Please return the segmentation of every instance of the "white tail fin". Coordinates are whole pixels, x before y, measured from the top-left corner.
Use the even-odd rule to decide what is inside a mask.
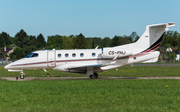
[[[133,50],[133,54],[140,53],[146,51],[151,50],[151,51],[159,47],[160,44],[162,40],[164,32],[167,30],[168,30],[169,27],[175,26],[175,23],[168,23],[166,24],[160,24],[150,25],[146,26],[146,29],[142,36],[141,36],[137,42],[130,44],[114,47],[115,48],[125,48]]]
[[[150,25],[146,26],[146,29],[144,33],[136,43],[136,47],[139,48],[143,48],[145,49],[155,47],[157,48],[160,44],[162,40],[164,32],[170,27],[174,26],[176,24],[172,23],[167,23],[169,24],[162,24]]]

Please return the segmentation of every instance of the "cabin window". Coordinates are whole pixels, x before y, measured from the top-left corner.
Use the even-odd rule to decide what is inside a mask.
[[[59,59],[61,56],[61,54],[58,54]]]
[[[76,57],[76,54],[74,53],[73,52],[72,57]]]
[[[80,53],[80,57],[83,57],[84,55],[84,53]]]
[[[92,55],[94,58],[96,54],[94,53],[92,53]]]
[[[30,56],[34,53],[32,53],[28,54],[25,58],[27,58],[32,57]]]
[[[32,53],[28,54],[25,58],[27,58],[38,57],[38,53]]]
[[[69,55],[70,54],[65,54],[65,57],[68,57]]]
[[[38,53],[32,53],[34,54],[30,57],[38,57]]]

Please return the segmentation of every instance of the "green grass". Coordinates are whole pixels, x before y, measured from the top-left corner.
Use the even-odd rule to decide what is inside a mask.
[[[38,111],[43,112],[121,112],[155,112],[166,112],[164,111],[176,112],[180,110],[180,80],[127,80],[92,80],[67,80],[41,81],[37,80],[29,81],[12,81],[0,80],[0,112],[34,112]]]
[[[114,70],[108,70],[110,71],[100,73],[100,76],[102,73],[102,76],[108,76],[113,77],[111,76],[118,77],[166,77],[171,76],[169,77],[176,76],[180,76],[180,66],[133,66],[135,67],[129,66],[123,66],[118,69],[118,71],[117,71],[113,69]]]
[[[135,67],[129,66],[125,66],[118,68],[118,71],[115,70],[115,69],[100,73],[99,72],[99,77],[159,77],[176,76],[180,76],[180,66],[133,66]],[[87,75],[85,75],[72,73],[56,71],[52,70],[47,70],[50,75],[50,77],[83,77]],[[25,77],[46,77],[47,75],[47,73],[42,70],[25,70],[24,73],[26,74]],[[9,72],[6,70],[5,70],[3,66],[0,66],[0,77],[13,77],[20,76],[20,73],[18,72]]]

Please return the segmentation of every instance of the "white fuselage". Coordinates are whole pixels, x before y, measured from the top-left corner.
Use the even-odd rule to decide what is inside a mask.
[[[46,69],[48,68],[61,71],[69,71],[68,67],[75,66],[80,66],[93,65],[102,64],[102,65],[96,72],[104,71],[107,70],[134,63],[141,62],[155,58],[159,55],[159,52],[158,51],[154,51],[145,55],[139,56],[134,56],[137,58],[135,58],[132,56],[127,56],[120,58],[117,59],[115,63],[111,64],[112,60],[112,58],[104,58],[102,55],[102,50],[100,49],[86,49],[82,50],[45,50],[32,52],[38,54],[38,57],[22,58],[24,59],[19,60],[9,64],[4,68],[8,68],[10,70],[14,70],[33,69]]]

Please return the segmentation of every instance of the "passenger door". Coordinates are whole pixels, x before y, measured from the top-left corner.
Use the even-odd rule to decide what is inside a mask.
[[[47,54],[47,66],[50,67],[55,67],[56,65],[56,51],[54,50],[50,50],[52,51],[48,51]]]

